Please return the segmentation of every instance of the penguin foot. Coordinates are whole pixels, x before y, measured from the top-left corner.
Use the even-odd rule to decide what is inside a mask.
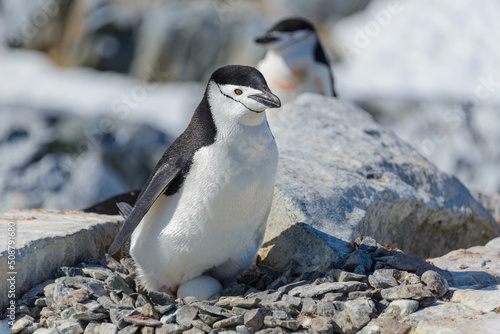
[[[176,294],[170,289],[164,286],[163,286],[157,291],[166,293],[168,294],[174,298],[174,299],[176,298]]]

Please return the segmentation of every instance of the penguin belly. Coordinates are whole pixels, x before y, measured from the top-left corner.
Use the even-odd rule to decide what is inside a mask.
[[[149,290],[169,289],[175,291],[180,284],[213,269],[213,275],[220,280],[233,277],[251,264],[262,242],[272,201],[278,156],[276,145],[268,128],[259,139],[243,144],[241,140],[234,145],[229,146],[216,142],[197,151],[193,157],[193,163],[178,193],[168,197],[163,195],[157,199],[132,236],[130,253],[137,263],[139,283]]]

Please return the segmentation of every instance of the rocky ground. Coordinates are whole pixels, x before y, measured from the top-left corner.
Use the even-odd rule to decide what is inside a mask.
[[[395,333],[410,333],[412,325],[399,321],[412,313],[435,303],[438,299],[449,300],[447,277],[448,273],[424,261],[415,259],[396,249],[378,244],[373,238],[366,237],[352,244],[354,251],[347,259],[342,269],[332,269],[322,272],[313,270],[297,274],[293,261],[285,272],[279,272],[269,267],[256,265],[239,279],[238,284],[224,291],[209,301],[197,301],[187,304],[164,293],[143,291],[135,285],[133,261],[127,257],[118,261],[104,254],[97,259],[88,258],[72,267],[60,267],[54,274],[56,278],[45,282],[28,291],[17,303],[17,319],[12,329],[12,333],[53,333],[217,333],[221,332],[256,333],[286,333],[290,332],[313,333],[357,333],[360,329],[364,333],[384,333],[390,328]]]

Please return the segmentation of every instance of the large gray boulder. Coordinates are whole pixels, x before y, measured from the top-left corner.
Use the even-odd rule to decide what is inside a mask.
[[[281,269],[292,259],[304,265],[327,266],[333,264],[340,265],[350,251],[348,243],[363,235],[373,236],[379,242],[403,249],[406,253],[421,258],[441,255],[454,249],[483,244],[500,234],[500,228],[488,211],[480,205],[458,179],[442,172],[392,132],[379,125],[370,115],[348,103],[312,94],[306,94],[299,97],[296,102],[285,106],[278,117],[271,119],[270,124],[281,152],[274,201],[269,220],[264,245],[260,255],[264,262]]]

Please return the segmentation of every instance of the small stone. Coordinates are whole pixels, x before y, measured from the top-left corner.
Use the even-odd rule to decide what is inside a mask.
[[[41,324],[39,323],[34,323],[25,327],[20,333],[21,334],[31,334],[38,330],[39,329],[43,328]]]
[[[198,309],[191,305],[184,305],[177,310],[175,314],[176,316],[176,321],[179,326],[185,330],[189,329],[191,326],[192,321],[195,319],[198,313]]]
[[[126,322],[134,324],[140,326],[149,326],[153,327],[158,326],[163,324],[160,321],[156,320],[142,314],[137,314],[135,315],[125,316],[124,319]]]
[[[240,334],[251,334],[253,333],[249,331],[245,325],[240,325],[236,326],[236,332]]]
[[[125,267],[124,265],[123,265],[108,254],[105,254],[98,257],[98,263],[114,271],[124,274],[128,274],[129,272]]]
[[[277,318],[273,316],[265,316],[264,319],[264,323],[266,326],[273,327],[279,326],[282,327],[289,329],[293,331],[297,331],[301,326],[300,322],[296,320],[282,320]]]
[[[102,313],[84,312],[77,312],[79,313],[72,314],[70,318],[76,320],[81,320],[88,321],[95,320],[93,321],[102,320],[108,317],[107,316],[107,315]]]
[[[403,285],[390,288],[382,289],[381,294],[382,298],[389,300],[404,299],[411,299],[420,300],[426,297],[434,297],[434,295],[425,287],[421,284],[417,284],[415,285]]]
[[[203,303],[195,302],[197,303],[192,303],[191,305],[200,310],[204,311],[214,315],[218,315],[226,317],[230,317],[234,316],[234,313],[223,308],[218,306]]]
[[[140,312],[140,313],[149,317],[157,320],[159,319],[159,315],[155,308],[150,304],[148,303],[143,306],[136,309]]]
[[[59,277],[67,276],[69,277],[82,276],[85,274],[84,273],[81,268],[75,267],[66,267],[65,266],[58,268],[56,271],[56,276]]]
[[[79,312],[75,307],[71,307],[66,309],[61,312],[61,317],[64,319],[68,319],[74,314]]]
[[[293,289],[288,293],[291,296],[299,296],[303,298],[309,298],[327,293],[328,292],[332,292],[345,291],[346,286],[345,283],[334,282],[332,283],[325,283],[317,285],[310,285],[300,286]]]
[[[398,322],[392,318],[382,317],[376,318],[378,319],[373,319],[360,331],[356,334],[383,334],[387,333],[402,334],[409,334],[413,328],[410,325]]]
[[[428,289],[432,292],[439,298],[443,297],[447,293],[449,288],[448,283],[443,277],[436,272],[431,270],[428,270],[422,274],[421,278],[422,282],[426,285]]]
[[[306,280],[303,280],[299,281],[291,283],[279,288],[278,291],[284,294],[288,294],[291,290],[297,287],[307,284],[307,282]]]
[[[206,314],[199,313],[198,316],[203,322],[210,326],[214,325],[212,324],[223,318],[220,316],[214,316]]]
[[[111,298],[107,296],[102,296],[98,298],[97,301],[102,307],[108,310],[117,306],[117,304],[111,300]]]
[[[264,316],[260,310],[258,309],[252,309],[252,310],[245,312],[244,317],[243,315],[244,324],[250,331],[255,333],[256,332],[261,329],[264,323],[263,320],[264,320]]]
[[[138,332],[139,328],[138,326],[134,325],[130,325],[124,328],[119,331],[118,330],[118,334],[135,334]],[[115,326],[112,324],[107,324],[105,325],[110,325]],[[101,326],[105,324],[103,322],[103,324]],[[110,334],[112,333],[110,330]],[[116,329],[116,326],[115,327]]]
[[[205,334],[205,332],[195,327],[192,328],[188,330],[183,332],[183,334]]]
[[[34,318],[28,315],[25,315],[16,320],[11,328],[11,333],[18,333],[22,331],[25,327],[32,325],[35,320]]]
[[[73,321],[63,321],[60,325],[56,326],[56,328],[60,333],[69,334],[78,334],[83,333],[83,329],[79,322]]]
[[[133,291],[129,286],[123,277],[116,273],[112,273],[106,280],[106,283],[111,289],[116,290],[120,290],[129,295],[133,293]]]
[[[366,269],[362,264],[359,264],[353,271],[354,274],[358,275],[365,276],[365,275],[369,270],[370,269]]]
[[[266,287],[267,289],[276,290],[281,287],[285,286],[287,284],[287,280],[286,277],[282,276],[280,276],[274,281]]]
[[[76,302],[79,303],[83,302],[90,298],[90,297],[92,293],[87,289],[83,288],[81,289],[75,290],[71,292],[71,294]]]
[[[243,296],[245,293],[247,289],[246,285],[244,284],[237,284],[233,286],[223,290],[221,293],[221,296]]]
[[[288,303],[297,307],[301,304],[302,300],[298,297],[294,297],[290,296],[287,294],[286,294],[282,296],[281,301],[284,302]]]
[[[419,301],[419,308],[424,308],[433,304],[437,301],[437,298],[434,296],[430,296],[432,297],[425,297],[420,300]]]
[[[406,316],[416,311],[419,307],[419,302],[414,300],[404,299],[402,300],[395,300],[390,303],[383,313],[384,316],[389,316],[397,320],[401,320]]]
[[[192,325],[196,328],[197,328],[207,333],[209,333],[212,329],[211,327],[202,321],[197,319],[192,321]]]
[[[366,281],[367,277],[364,275],[360,275],[350,272],[339,269],[333,269],[330,273],[330,274],[333,278],[339,282],[354,281]]]
[[[114,334],[118,333],[123,334],[134,334],[135,332],[129,330],[127,331],[120,331],[119,333],[117,328],[114,324],[110,323],[101,323],[96,326],[96,327],[93,333],[98,334]],[[85,334],[87,334],[87,331],[88,325],[84,333]]]
[[[141,330],[141,334],[155,334],[155,328],[151,327],[143,327]]]
[[[109,295],[112,301],[117,304],[120,304],[121,300],[121,299],[118,294],[114,291],[111,291]]]
[[[232,307],[239,307],[246,308],[250,309],[256,306],[261,300],[259,298],[253,297],[255,298],[247,298],[243,299],[243,298],[236,300],[230,302],[229,305]]]
[[[109,296],[107,291],[104,287],[104,283],[98,280],[94,280],[94,282],[86,283],[82,284],[80,288],[85,288],[91,291],[93,295],[94,298],[98,298],[102,296]]]
[[[284,320],[288,320],[292,319],[292,316],[286,312],[277,310],[273,310],[275,311],[272,311],[272,316],[276,317],[277,319]]]
[[[297,307],[289,303],[282,301],[279,301],[275,302],[263,302],[259,303],[259,307],[269,310],[283,311],[292,314],[296,314],[297,312]]]
[[[128,307],[133,308],[135,307],[135,303],[134,299],[130,296],[124,293],[122,293],[122,299],[120,300],[119,305],[125,306]]]
[[[168,294],[163,292],[153,291],[149,291],[148,294],[149,299],[155,304],[158,305],[167,305],[174,304],[175,306],[175,298]]]
[[[342,301],[344,297],[344,294],[342,293],[326,293],[321,300],[324,301],[331,301],[329,302],[338,301]],[[351,293],[353,293],[352,291]]]
[[[316,305],[316,313],[321,316],[328,317],[333,317],[337,312],[342,311],[343,311],[345,302],[334,302],[319,301]]]
[[[345,310],[349,316],[349,318],[353,325],[358,329],[359,329],[366,325],[376,313],[376,308],[374,303],[372,300],[360,299],[355,300],[348,300],[345,304]]]
[[[414,258],[406,254],[402,253],[395,255],[388,258],[386,262],[389,265],[397,269],[402,270],[416,272],[419,267],[420,266],[422,261]]]
[[[357,250],[350,254],[348,256],[345,263],[343,268],[348,271],[354,271],[355,268],[359,265],[363,266],[366,271],[370,270],[373,262],[370,253],[364,250],[358,249]]]
[[[136,307],[141,307],[149,303],[150,303],[149,299],[145,296],[142,294],[138,294],[136,299],[135,306]]]
[[[309,313],[313,314],[316,313],[317,309],[317,301],[311,298],[304,298],[302,302],[302,313]]]
[[[349,292],[348,297],[349,300],[352,300],[360,298],[372,298],[373,292],[371,291],[352,291],[354,292]]]
[[[395,277],[394,276],[394,270],[388,269],[378,269],[380,270],[375,270],[373,274],[369,276],[368,277],[369,282],[372,287],[381,289],[393,287],[398,285],[398,283]]]
[[[100,312],[103,312],[105,310],[96,300],[90,299],[82,303],[75,303],[74,306],[79,312],[86,312],[88,311],[93,312],[100,309]]]
[[[42,307],[47,306],[46,299],[47,298],[39,298],[35,300],[34,305],[37,306]]]
[[[124,320],[125,317],[138,314],[140,313],[135,310],[131,309],[118,309],[114,308],[110,310],[110,318],[113,324],[114,324],[119,328],[117,329],[122,329],[127,326],[128,326],[128,322]]]
[[[371,237],[367,236],[366,236],[364,237],[363,237],[360,244],[359,245],[359,249],[364,250],[369,252],[373,252],[377,250],[377,243],[375,239]]]
[[[302,327],[308,328],[311,333],[325,334],[334,333],[334,325],[332,320],[328,318],[320,316],[311,316],[303,315],[299,316],[297,320],[301,323]]]
[[[155,334],[180,334],[184,331],[183,330],[179,325],[175,324],[165,324],[160,327],[156,327]]]
[[[98,280],[105,281],[112,273],[112,271],[108,269],[101,267],[84,267],[86,268],[82,268],[83,273],[93,278]]]
[[[173,310],[176,306],[174,304],[170,304],[168,305],[156,305],[155,308],[157,312],[161,315],[163,315]]]
[[[420,279],[417,275],[413,273],[409,273],[405,271],[402,271],[398,282],[401,284],[410,285],[420,284],[422,283]]]
[[[239,315],[220,320],[214,323],[212,327],[215,329],[218,329],[230,327],[234,327],[236,326],[244,323],[244,316],[242,315]]]

